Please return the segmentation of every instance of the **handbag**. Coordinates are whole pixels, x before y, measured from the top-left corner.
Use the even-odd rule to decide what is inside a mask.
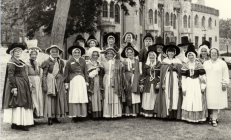
[[[17,97],[16,96],[12,96],[12,97],[9,103],[9,106],[13,108],[16,107],[17,107],[18,103],[17,101]]]

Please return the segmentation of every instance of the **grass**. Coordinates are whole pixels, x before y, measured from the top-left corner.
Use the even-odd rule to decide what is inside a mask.
[[[46,119],[39,119],[38,121],[40,124],[35,127],[31,127],[29,132],[25,132],[18,130],[14,130],[10,129],[10,124],[2,123],[3,116],[1,112],[1,138],[5,140],[13,140],[15,139],[20,140],[29,139],[38,140],[42,139],[44,140],[83,139],[83,140],[88,139],[183,139],[181,140],[188,139],[231,139],[231,133],[230,135],[231,125],[231,85],[229,85],[228,92],[229,108],[226,110],[222,110],[219,115],[220,116],[219,121],[220,121],[219,126],[215,128],[208,124],[193,124],[184,122],[170,121],[159,120],[153,119],[149,119],[141,117],[129,119],[123,118],[115,120],[103,120],[97,121],[89,120],[82,122],[74,123],[73,124],[69,118],[60,119],[62,124],[55,124],[51,126],[46,125],[47,121]],[[4,81],[6,64],[10,57],[9,55],[5,54],[5,48],[0,48],[1,63],[1,93],[2,93]],[[40,61],[42,61],[48,57],[48,56],[42,53],[39,57]],[[28,58],[28,54],[24,53],[22,59],[24,60]]]

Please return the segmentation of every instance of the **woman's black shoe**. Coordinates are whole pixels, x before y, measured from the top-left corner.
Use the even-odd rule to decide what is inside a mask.
[[[77,122],[77,118],[75,117],[73,117],[72,120],[75,124]]]
[[[34,120],[34,125],[38,125],[39,123]]]
[[[29,131],[29,128],[26,126],[21,126],[21,130],[25,131]]]
[[[52,125],[53,123],[51,118],[48,118],[48,125]]]
[[[60,121],[56,118],[52,118],[52,121],[56,123],[60,123]]]
[[[11,129],[16,129],[17,125],[16,124],[12,124],[11,127]]]

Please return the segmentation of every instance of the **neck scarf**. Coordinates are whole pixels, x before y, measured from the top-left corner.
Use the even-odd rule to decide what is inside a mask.
[[[30,61],[30,63],[33,69],[36,70],[36,66],[37,64],[35,60],[31,59],[29,59]]]
[[[153,81],[155,78],[155,68],[154,70],[156,63],[157,62],[152,63],[151,61],[150,68],[150,81]]]
[[[132,60],[129,58],[126,59],[126,60],[128,63],[128,70],[129,72],[132,68]]]

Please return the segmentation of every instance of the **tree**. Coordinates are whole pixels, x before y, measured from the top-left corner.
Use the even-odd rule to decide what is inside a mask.
[[[1,13],[7,17],[7,19],[13,19],[12,27],[16,22],[20,20],[25,23],[26,23],[28,32],[31,36],[42,27],[44,27],[43,30],[47,35],[51,35],[52,28],[56,10],[56,8],[64,8],[64,5],[67,2],[60,1],[60,5],[58,6],[59,0],[1,0]],[[87,33],[91,34],[96,32],[97,22],[97,18],[101,12],[101,7],[103,3],[103,0],[67,0],[70,1],[70,6],[65,7],[69,9],[67,17],[61,17],[66,19],[66,23],[64,39],[76,33]],[[116,3],[121,3],[121,7],[124,11],[125,15],[129,15],[129,12],[127,8],[125,3],[127,3],[131,6],[135,6],[137,4],[132,0],[117,0]],[[17,4],[19,7],[15,7]]]
[[[219,33],[221,38],[231,38],[231,19],[226,19],[228,20],[221,19],[219,23]]]
[[[50,44],[54,44],[60,46],[62,49],[63,45],[63,41],[65,32],[66,24],[68,15],[69,7],[70,9],[70,4],[71,0],[67,0],[63,1],[61,0],[57,0],[57,6],[55,14],[52,28]]]
[[[29,36],[33,36],[36,31],[38,31],[43,26],[43,30],[47,35],[51,35],[51,44],[55,44],[61,47],[63,46],[63,41],[70,36],[76,33],[87,33],[91,34],[96,32],[97,22],[97,18],[101,12],[101,7],[103,3],[103,0],[43,0],[2,0],[1,9],[2,7],[2,13],[9,19],[13,19],[12,25],[13,25],[20,20],[25,23],[26,23]],[[132,0],[117,0],[117,3],[121,3],[121,7],[124,11],[125,15],[129,15],[129,11],[124,3],[129,3],[130,6],[134,6],[137,4]]]

